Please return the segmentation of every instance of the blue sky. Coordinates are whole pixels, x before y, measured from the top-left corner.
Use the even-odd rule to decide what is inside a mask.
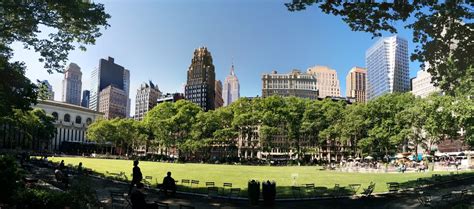
[[[151,80],[164,92],[181,92],[186,81],[186,71],[190,64],[194,49],[201,46],[207,46],[213,57],[217,79],[223,80],[229,72],[232,61],[241,84],[241,96],[250,96],[261,95],[261,74],[275,69],[280,72],[288,72],[292,69],[304,70],[315,65],[326,65],[337,70],[341,85],[341,92],[345,96],[345,76],[352,66],[365,66],[365,51],[377,40],[371,38],[371,34],[363,32],[353,32],[339,17],[323,14],[317,7],[312,7],[305,11],[297,12],[289,12],[284,5],[288,0],[224,0],[163,0],[159,1],[145,0],[136,1],[114,0],[112,1],[96,1],[104,4],[107,12],[112,16],[109,22],[111,27],[103,31],[103,36],[98,39],[95,45],[89,46],[86,52],[78,50],[70,53],[69,61],[77,63],[83,72],[83,89],[90,89],[90,73],[98,64],[100,58],[115,57],[115,62],[130,70],[131,76],[130,96],[133,104],[137,87],[144,81]],[[31,79],[49,80],[53,86],[56,100],[60,100],[63,74],[57,73],[50,75],[43,69],[36,53],[22,49],[21,44],[14,44],[15,59],[24,61],[28,67],[27,76]],[[402,30],[398,34],[408,40],[410,53],[414,48],[410,31]],[[411,77],[415,76],[420,64],[413,61],[410,65]]]

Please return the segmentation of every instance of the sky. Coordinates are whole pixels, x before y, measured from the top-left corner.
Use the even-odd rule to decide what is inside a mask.
[[[103,31],[103,35],[96,40],[96,44],[88,46],[86,51],[75,50],[69,54],[68,61],[79,65],[83,74],[82,79],[82,90],[90,89],[90,77],[92,70],[98,66],[100,58],[114,57],[116,63],[130,70],[130,97],[132,101],[131,113],[134,114],[134,103],[136,91],[140,84],[152,80],[164,93],[183,92],[187,71],[195,49],[205,45],[212,54],[216,73],[216,79],[223,81],[230,71],[233,62],[235,67],[235,72],[240,82],[241,96],[252,96],[261,95],[261,75],[275,70],[282,73],[289,72],[293,69],[306,70],[313,65],[325,65],[337,71],[342,95],[345,96],[345,78],[349,70],[355,66],[365,67],[365,52],[378,38],[373,39],[371,34],[364,32],[354,32],[338,17],[322,13],[317,7],[311,7],[304,11],[291,12],[283,5],[291,0],[168,0],[116,0],[102,1],[96,0],[95,2],[104,4],[107,13],[111,15],[108,23],[112,26]],[[61,100],[63,73],[48,74],[42,63],[38,62],[39,54],[23,49],[21,43],[14,43],[14,60],[24,61],[28,69],[25,75],[33,81],[40,80],[48,80],[53,87],[55,94],[55,100]],[[408,40],[410,54],[414,49],[411,31],[398,27],[399,31],[398,35]],[[414,77],[419,69],[419,63],[410,61],[410,77]],[[393,35],[384,32],[384,36]]]

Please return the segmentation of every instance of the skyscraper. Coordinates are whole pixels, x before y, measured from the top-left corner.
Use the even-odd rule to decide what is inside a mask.
[[[191,64],[187,72],[187,82],[185,88],[185,95],[186,99],[191,101],[199,106],[205,111],[211,110],[215,109],[215,70],[211,54],[206,47],[202,47],[195,50],[193,59]]]
[[[419,70],[416,77],[412,79],[411,78],[411,82],[412,90],[411,89],[412,94],[418,97],[424,98],[430,95],[431,93],[436,92],[440,92],[440,90],[437,86],[436,88],[431,81],[432,77],[430,73],[429,73],[425,70]]]
[[[64,73],[63,85],[62,100],[62,101],[67,103],[76,105],[80,105],[81,101],[82,82],[81,81],[82,73],[79,66],[78,65],[74,63],[70,63],[66,69]]]
[[[43,95],[43,97],[47,98],[47,100],[55,101],[54,100],[54,92],[52,86],[48,81],[49,80],[42,80],[44,81],[40,81],[39,85],[45,85],[47,89],[47,92],[43,92],[47,95]]]
[[[226,78],[224,82],[222,95],[224,102],[224,106],[228,106],[229,105],[240,98],[240,86],[239,81],[234,71],[234,65],[232,64],[231,70],[229,75]]]
[[[142,120],[148,111],[152,109],[157,103],[157,99],[161,97],[162,93],[159,89],[157,85],[156,85],[151,81],[147,82],[149,83],[144,82],[137,90],[136,98],[135,103],[135,117],[134,115],[135,120]]]
[[[224,102],[222,96],[222,82],[220,80],[216,80],[215,83],[215,108],[218,108],[223,106]]]
[[[99,106],[99,112],[104,113],[104,119],[122,118],[129,117],[126,115],[127,107],[127,101],[128,99],[125,91],[119,88],[114,84],[112,84],[100,91],[99,99],[100,97]]]
[[[366,85],[367,71],[365,68],[357,67],[353,67],[349,72],[346,77],[346,97],[351,97],[355,98],[357,102],[365,103],[366,101]]]
[[[92,71],[91,81],[90,100],[89,108],[93,110],[99,111],[100,103],[100,92],[104,89],[111,85],[118,89],[123,90],[126,97],[124,106],[126,107],[125,115],[129,118],[130,112],[130,101],[129,97],[130,79],[130,75],[129,71],[120,65],[114,63],[114,58],[108,56],[108,60],[100,59],[98,68]]]
[[[406,92],[410,90],[408,51],[408,44],[406,40],[396,35],[391,37],[381,38],[372,46],[366,51],[367,81],[367,99],[370,100],[387,93],[400,92]]]
[[[306,72],[315,76],[317,81],[316,84],[316,88],[318,89],[320,98],[331,97],[339,97],[341,96],[340,92],[340,88],[339,79],[338,79],[336,70],[330,68],[326,66],[315,66],[308,69]]]
[[[81,106],[87,108],[89,108],[90,95],[90,91],[88,90],[84,90],[82,96]]]
[[[315,76],[310,74],[303,73],[299,70],[294,69],[290,73],[284,74],[280,74],[276,71],[272,71],[272,73],[262,74],[262,97],[268,97],[274,95],[285,96],[292,96],[304,98],[314,99],[318,99],[318,91],[316,85],[317,81]]]

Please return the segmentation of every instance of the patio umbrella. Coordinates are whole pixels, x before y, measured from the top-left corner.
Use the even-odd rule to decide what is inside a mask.
[[[404,157],[404,155],[400,153],[395,156],[395,157],[399,159],[400,159]]]
[[[360,159],[362,158],[359,157],[355,158],[355,160],[362,160]]]
[[[366,157],[365,158],[365,159],[370,160],[374,159],[373,158],[372,156],[368,156]]]

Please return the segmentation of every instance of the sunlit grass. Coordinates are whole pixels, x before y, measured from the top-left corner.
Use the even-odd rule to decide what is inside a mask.
[[[181,183],[182,179],[200,180],[200,187],[205,187],[205,182],[215,182],[216,186],[221,187],[224,182],[232,183],[234,188],[240,188],[244,191],[247,187],[247,183],[250,179],[275,181],[278,187],[287,187],[276,192],[281,196],[286,196],[291,195],[290,187],[295,183],[292,176],[297,175],[296,182],[297,185],[313,183],[318,187],[333,188],[336,183],[342,186],[346,186],[350,184],[361,184],[364,189],[372,182],[376,182],[375,193],[387,191],[386,182],[400,182],[400,183],[417,180],[419,178],[430,177],[434,174],[449,174],[449,172],[396,173],[352,173],[320,170],[320,167],[314,166],[282,166],[278,167],[262,166],[226,165],[198,164],[190,163],[185,164],[152,162],[141,161],[139,165],[144,176],[153,176],[153,186],[156,182],[160,183],[168,171],[171,171],[173,178]],[[78,165],[81,161],[84,167],[89,168],[100,173],[106,174],[106,172],[113,173],[125,172],[130,180],[133,164],[133,160],[123,160],[101,159],[74,157],[53,157],[49,159],[56,163],[64,159],[66,164]],[[359,193],[363,190],[360,188]]]

